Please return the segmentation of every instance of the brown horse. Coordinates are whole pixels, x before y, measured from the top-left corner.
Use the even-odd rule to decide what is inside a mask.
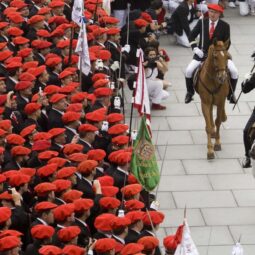
[[[225,111],[225,102],[229,92],[229,82],[227,65],[228,61],[229,55],[227,51],[228,42],[216,41],[216,39],[209,48],[207,57],[201,68],[201,69],[198,75],[197,86],[197,91],[201,99],[201,106],[204,117],[206,123],[207,143],[207,159],[214,159],[214,151],[218,151],[221,150],[220,132],[220,127],[222,122],[226,121],[227,117]],[[214,124],[213,113],[213,105],[217,105],[217,116]],[[215,137],[215,143],[213,147],[211,139]],[[216,125],[216,131],[214,130]]]

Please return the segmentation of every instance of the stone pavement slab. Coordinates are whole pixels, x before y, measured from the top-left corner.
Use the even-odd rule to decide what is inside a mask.
[[[206,191],[200,192],[202,191],[177,192],[173,192],[173,197],[175,202],[177,206],[177,208],[196,208],[227,207],[236,207],[237,205],[235,201],[234,197],[231,191],[227,190],[229,191]]]
[[[230,224],[229,229],[229,230],[234,239],[235,240],[239,240],[241,236],[241,243],[244,244],[254,245],[255,241],[255,233],[254,228],[255,230],[255,225],[249,225],[231,226]]]
[[[181,161],[182,160],[165,160],[162,167],[162,161],[158,161],[158,166],[161,171],[161,176],[174,175],[184,175],[185,173],[183,165]]]
[[[238,206],[242,207],[255,206],[255,190],[233,190],[233,194],[238,205]]]

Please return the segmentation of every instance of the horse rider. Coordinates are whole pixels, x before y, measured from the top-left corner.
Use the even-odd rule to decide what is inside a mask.
[[[185,74],[187,92],[185,98],[185,104],[190,103],[193,99],[194,92],[193,81],[193,75],[195,71],[201,64],[201,62],[205,60],[209,47],[213,43],[214,37],[219,41],[228,42],[230,47],[230,28],[229,24],[224,21],[220,20],[220,15],[223,14],[223,9],[220,5],[214,4],[208,4],[208,10],[209,18],[204,19],[200,19],[190,34],[189,39],[194,55],[193,60],[191,61],[186,69]],[[236,67],[231,59],[228,59],[228,69],[230,73],[230,91],[228,97],[229,103],[235,103],[236,99],[234,93],[236,86],[238,78],[238,72]],[[196,40],[196,39],[199,34],[199,38],[200,37],[198,46]]]
[[[249,132],[252,126],[255,122],[255,107],[248,121],[247,122],[243,131],[243,139],[245,151],[245,157],[242,163],[242,167],[244,168],[248,168],[251,167],[250,150],[251,150],[252,142],[249,136]],[[255,88],[255,73],[253,73],[250,78],[249,78],[242,82],[242,90],[245,94],[249,92]]]

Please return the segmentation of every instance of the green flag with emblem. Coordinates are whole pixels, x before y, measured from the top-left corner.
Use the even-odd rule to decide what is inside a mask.
[[[139,182],[144,188],[144,189],[148,191],[152,191],[158,184],[160,179],[160,175],[155,154],[155,149],[152,143],[150,134],[146,124],[146,118],[144,115],[141,120],[140,127],[135,141],[134,141],[132,157],[131,164],[131,170],[134,175]]]

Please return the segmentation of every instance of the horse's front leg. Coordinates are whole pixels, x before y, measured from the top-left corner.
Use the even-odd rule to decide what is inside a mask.
[[[223,117],[224,119],[225,111],[224,106],[225,104],[224,103],[217,106],[217,116],[215,121],[216,127],[216,132],[215,141],[214,150],[216,151],[220,151],[221,149],[220,131],[220,129],[221,124],[224,120]]]
[[[202,102],[201,104],[202,110],[204,117],[206,125],[205,129],[207,134],[207,159],[214,159],[214,150],[213,145],[211,139],[211,135],[213,132],[214,131],[211,123],[211,109],[213,109],[209,106],[211,105],[207,105]]]

